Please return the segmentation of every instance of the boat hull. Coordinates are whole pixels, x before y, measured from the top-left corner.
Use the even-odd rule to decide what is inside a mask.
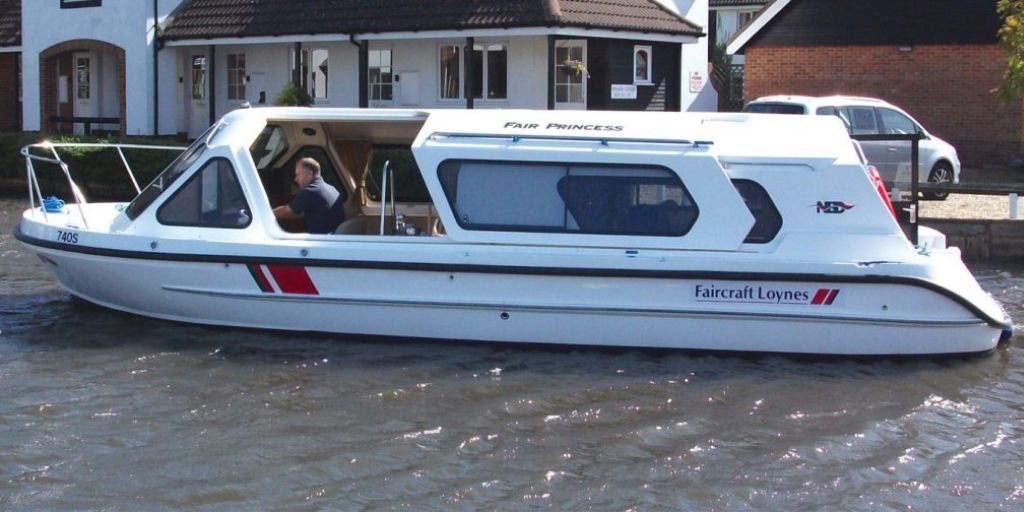
[[[227,258],[222,262],[108,256],[29,245],[50,265],[61,284],[76,296],[105,307],[150,317],[198,324],[292,331],[474,341],[842,355],[910,355],[976,353],[993,350],[1003,330],[981,319],[962,304],[924,287],[895,283],[887,284],[797,280],[753,280],[745,276],[676,277],[662,273],[627,275],[563,275],[550,269],[450,267],[375,268],[371,261],[360,264],[301,264]]]

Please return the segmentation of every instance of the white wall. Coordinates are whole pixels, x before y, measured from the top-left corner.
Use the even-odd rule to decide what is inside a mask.
[[[682,44],[682,49],[680,105],[683,111],[717,111],[717,93],[709,82],[708,49],[709,39],[705,36],[698,39],[696,44]],[[709,32],[707,25],[709,12],[708,0],[655,0],[659,3],[690,21],[702,27],[705,33]],[[699,76],[701,83],[698,92],[691,92],[691,76]]]
[[[40,130],[40,100],[39,53],[56,44],[73,39],[93,39],[113,44],[125,50],[126,65],[126,130],[129,135],[151,134],[153,130],[153,95],[152,18],[153,2],[145,0],[104,0],[101,7],[61,9],[59,1],[22,0],[22,24],[31,30],[22,30],[23,68],[23,109],[24,129],[31,131]],[[158,0],[158,15],[163,19],[183,0]],[[173,114],[169,113],[172,118],[170,123],[161,120],[161,128],[174,125]],[[168,63],[164,61],[161,72]]]
[[[412,108],[465,108],[465,99],[440,99],[440,45],[453,44],[465,45],[465,38],[447,39],[387,41],[370,41],[369,46],[370,50],[391,49],[394,72],[400,76],[395,86],[393,106]],[[508,98],[504,100],[475,99],[473,107],[478,109],[501,108],[547,109],[547,37],[517,37],[513,38],[475,38],[474,44],[508,43]],[[413,72],[419,72],[419,104],[402,104],[399,100],[402,86],[401,75]]]

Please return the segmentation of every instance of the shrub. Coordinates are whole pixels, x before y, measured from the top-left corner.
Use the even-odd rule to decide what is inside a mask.
[[[282,106],[309,106],[313,103],[313,99],[307,91],[290,81],[284,86],[275,99],[275,105]]]

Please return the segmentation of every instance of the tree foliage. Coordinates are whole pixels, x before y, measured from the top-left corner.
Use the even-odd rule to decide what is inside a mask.
[[[1000,90],[1001,94],[1007,99],[1019,98],[1024,95],[1024,0],[998,0],[997,10],[1004,23],[997,33],[1007,54],[1007,68],[1004,75],[1004,82]]]

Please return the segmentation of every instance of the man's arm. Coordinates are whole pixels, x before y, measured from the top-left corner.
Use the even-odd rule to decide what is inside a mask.
[[[273,209],[273,211],[275,218],[287,220],[288,219],[298,219],[303,218],[303,215],[293,211],[290,205],[283,205]]]

